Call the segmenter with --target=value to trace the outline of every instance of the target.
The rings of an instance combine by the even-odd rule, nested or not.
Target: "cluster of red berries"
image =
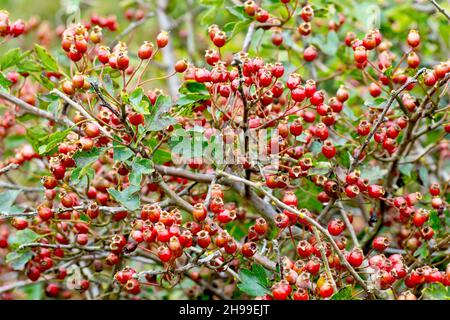
[[[124,16],[128,21],[138,21],[142,20],[145,16],[146,12],[144,9],[140,8],[130,8],[126,10],[125,9]]]
[[[23,20],[19,19],[15,21],[12,23],[10,23],[9,16],[9,12],[1,9],[0,14],[0,37],[4,37],[9,36],[14,37],[14,38],[19,36],[26,32],[26,26]]]
[[[116,15],[112,15],[107,17],[102,17],[95,14],[93,14],[90,19],[91,24],[95,26],[97,26],[101,28],[106,28],[110,30],[111,31],[115,31],[118,29],[119,25],[117,21]]]

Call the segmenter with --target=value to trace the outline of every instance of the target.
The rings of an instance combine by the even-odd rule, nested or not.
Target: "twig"
[[[313,232],[315,236],[315,238],[319,247],[319,249],[324,266],[325,270],[325,272],[332,286],[335,293],[338,291],[336,284],[332,275],[328,261],[328,259],[326,255],[324,246],[320,235],[315,227],[312,227]]]
[[[351,236],[354,246],[359,247],[359,242],[356,235],[355,231],[352,224],[349,219],[341,202],[338,202],[337,205],[339,208],[340,213],[349,232]]]
[[[431,3],[435,6],[437,10],[443,14],[447,19],[448,20],[450,21],[450,17],[445,10],[446,9],[444,9],[434,0],[430,0]]]
[[[149,19],[155,16],[154,12],[149,12],[140,20],[130,23],[127,27],[127,28],[122,31],[114,40],[110,45],[111,48],[115,46],[118,42],[121,39],[137,28],[143,24]]]
[[[0,97],[14,104],[20,108],[22,110],[28,113],[36,115],[42,118],[44,118],[55,121],[61,125],[65,125],[71,127],[76,126],[73,122],[66,118],[55,118],[54,115],[46,111],[40,109],[27,103],[24,101],[16,97],[4,92],[0,92]]]
[[[14,170],[20,167],[19,165],[14,163],[11,163],[6,166],[2,168],[0,168],[0,174],[2,174],[12,170]]]
[[[395,100],[398,95],[408,87],[411,83],[415,83],[420,75],[426,71],[426,68],[422,68],[412,77],[407,81],[399,88],[393,91],[392,92],[381,114],[378,118],[374,126],[364,142],[361,148],[358,148],[358,152],[354,158],[352,163],[348,172],[352,172],[356,168],[360,162],[360,156],[368,145],[370,141],[380,126],[384,121],[384,119],[392,104]]]
[[[159,173],[155,173],[155,181],[164,192],[165,193],[174,201],[174,203],[191,213],[192,213],[194,209],[193,206],[183,199],[171,189],[170,188],[164,181],[162,177]]]
[[[244,52],[248,52],[250,46],[253,39],[253,37],[255,30],[256,25],[255,27],[256,22],[252,22],[249,26],[246,36],[244,40],[243,46],[241,51]]]
[[[217,174],[225,177],[232,180],[244,183],[257,190],[263,193],[273,201],[277,206],[300,216],[319,230],[328,240],[331,243],[341,262],[366,292],[372,293],[371,289],[369,289],[364,281],[355,270],[348,262],[331,235],[316,221],[310,217],[301,213],[296,209],[285,204],[266,190],[256,183],[247,180],[233,175],[222,171],[219,171]]]
[[[0,188],[10,189],[17,190],[21,190],[24,192],[40,192],[44,191],[44,188],[34,187],[29,187],[7,183],[2,181],[0,181]]]
[[[99,128],[102,133],[107,137],[111,137],[108,131],[102,126],[100,122],[99,122],[90,115],[82,106],[71,99],[66,95],[57,89],[56,88],[51,91],[51,92],[57,95],[67,103],[83,115],[86,119],[90,119],[95,121],[99,123]]]

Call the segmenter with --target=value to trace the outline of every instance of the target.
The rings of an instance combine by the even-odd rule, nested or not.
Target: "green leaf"
[[[249,16],[245,13],[244,8],[244,6],[229,6],[225,8],[229,11],[232,15],[236,17],[240,20],[248,20],[249,18]]]
[[[15,48],[8,51],[0,57],[0,69],[3,70],[15,65],[21,60],[22,56],[19,48]]]
[[[141,114],[150,114],[149,108],[150,104],[151,106],[150,101],[146,94],[145,96],[144,90],[140,87],[139,87],[131,93],[129,97],[129,101],[131,105],[135,111]]]
[[[159,164],[163,164],[172,160],[171,154],[170,152],[160,148],[161,149],[156,150],[154,154],[152,159],[154,163]]]
[[[35,44],[35,51],[40,62],[47,71],[57,72],[58,70],[58,65],[56,59],[43,47],[38,44]]]
[[[139,186],[130,185],[130,186],[122,191],[120,191],[111,188],[107,190],[111,197],[118,202],[123,206],[129,210],[132,211],[139,209],[140,205],[139,191],[141,190],[141,187]]]
[[[317,141],[313,141],[310,147],[310,149],[312,153],[317,155],[317,154],[321,153],[322,148],[322,144],[321,143]]]
[[[17,72],[22,73],[39,72],[37,71],[41,70],[40,66],[34,61],[30,59],[25,59],[18,62],[17,63]]]
[[[160,95],[157,99],[154,106],[153,105],[152,111],[150,116],[146,117],[146,128],[150,131],[158,131],[162,130],[166,128],[170,125],[176,123],[176,119],[165,114],[169,112],[172,106],[172,100],[170,96],[166,96]]]
[[[352,287],[350,286],[346,286],[340,290],[331,297],[331,300],[352,300]]]
[[[413,167],[414,167],[412,163],[406,163],[408,164],[399,165],[399,169],[402,174],[406,176],[411,177],[411,172]]]
[[[28,140],[36,152],[38,151],[40,144],[40,140],[44,138],[47,134],[47,132],[45,128],[41,126],[34,126],[26,129],[27,137]]]
[[[387,171],[386,169],[382,169],[378,166],[364,166],[364,168],[361,172],[361,177],[370,181],[370,183],[375,183],[380,179],[384,178]]]
[[[263,286],[267,287],[269,284],[268,276],[266,270],[261,265],[254,263],[252,266],[252,270],[253,274],[255,274],[259,281]]]
[[[428,247],[426,242],[425,242],[414,252],[414,256],[419,257],[422,259],[426,259],[429,255],[429,252]]]
[[[255,297],[262,296],[270,292],[260,281],[257,275],[255,274],[251,271],[247,269],[242,269],[239,273],[239,274],[241,281],[237,286],[240,290],[251,296]]]
[[[428,171],[424,166],[421,166],[419,169],[419,176],[421,180],[422,181],[424,186],[427,187],[429,186]]]
[[[62,142],[71,131],[73,129],[69,128],[63,131],[58,131],[47,136],[40,138],[38,142],[39,144],[38,149],[38,153],[41,155],[46,155],[51,154],[55,152],[59,143]]]
[[[99,148],[96,147],[88,151],[82,151],[80,150],[76,152],[73,156],[73,158],[78,168],[79,167],[85,167],[89,166],[97,160],[102,150],[103,149]]]
[[[185,82],[184,82],[182,86],[180,87],[179,92],[184,94],[191,93],[197,93],[203,95],[205,95],[207,99],[209,96],[209,92],[205,84],[197,82],[193,80],[189,80]]]
[[[250,25],[251,21],[249,20],[244,20],[242,21],[235,21],[227,23],[223,28],[223,31],[226,32],[227,36],[227,39],[231,39],[232,38],[237,34],[248,27]]]
[[[154,171],[153,166],[153,164],[151,160],[140,157],[137,157],[133,159],[133,160],[130,164],[132,170],[129,176],[129,180],[130,184],[135,185],[140,185],[140,184],[142,180],[142,175],[151,173]]]
[[[443,226],[440,219],[439,218],[436,210],[431,210],[429,220],[430,227],[435,231],[439,233],[442,231],[443,227]]]
[[[14,270],[19,271],[23,270],[28,261],[33,257],[33,253],[29,250],[28,250],[24,252],[11,252],[7,254],[6,259],[6,263]]]
[[[330,31],[331,32],[328,32],[327,39],[326,43],[320,48],[322,50],[321,51],[330,56],[334,56],[336,53],[338,49],[339,43],[339,39],[336,32],[332,31]]]
[[[33,283],[24,287],[23,287],[22,291],[26,294],[26,299],[29,300],[40,300],[42,299],[42,295],[44,291],[43,288],[43,283],[41,282],[39,283]]]
[[[364,106],[374,108],[382,108],[387,99],[383,98],[376,98],[374,99],[369,99],[365,100],[364,105]]]
[[[0,86],[6,88],[8,88],[12,83],[6,78],[2,72],[0,72]]]
[[[23,211],[24,210],[20,208],[13,205],[17,197],[21,191],[20,189],[18,190],[6,190],[1,192],[0,195],[0,214],[17,213],[22,213]]]
[[[432,283],[429,287],[423,290],[423,299],[426,300],[450,300],[450,287],[447,287],[440,283]]]
[[[36,233],[30,229],[25,229],[16,232],[15,237],[11,240],[10,238],[10,246],[15,250],[21,245],[26,244],[33,243],[37,240],[42,237],[42,236]]]
[[[134,152],[127,147],[126,146],[118,145],[114,145],[113,149],[114,153],[113,157],[114,161],[124,161],[128,159],[134,155]]]

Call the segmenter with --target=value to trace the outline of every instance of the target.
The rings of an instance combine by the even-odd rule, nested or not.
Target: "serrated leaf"
[[[146,129],[150,131],[158,131],[162,130],[166,128],[170,125],[176,123],[176,119],[165,114],[171,109],[172,105],[172,99],[168,96],[160,95],[157,99],[154,106],[152,107],[152,111],[150,115],[145,117],[146,125]]]
[[[429,255],[429,252],[427,244],[425,242],[414,252],[414,256],[419,257],[422,259],[426,259]]]
[[[155,152],[152,159],[154,163],[159,164],[163,164],[172,160],[171,153],[168,151],[161,149],[159,149],[155,151]]]
[[[114,161],[124,161],[128,159],[134,155],[134,152],[127,147],[126,146],[118,145],[114,145],[113,150],[114,155],[113,156]]]
[[[236,17],[240,20],[248,20],[249,18],[249,16],[245,13],[244,8],[244,6],[229,6],[225,8],[228,9],[226,10],[232,14],[232,15]]]
[[[129,97],[129,101],[131,105],[135,111],[141,114],[150,114],[149,106],[151,105],[149,99],[146,94],[145,96],[144,90],[140,87],[139,87],[132,92]]]
[[[28,250],[24,252],[11,252],[7,254],[6,259],[6,263],[14,270],[19,271],[23,270],[25,266],[28,262],[33,256],[32,252]]]
[[[365,166],[364,168],[366,169],[362,170],[361,171],[361,177],[365,179],[368,179],[370,183],[375,183],[380,179],[384,178],[385,175],[387,171],[386,169],[381,169],[380,167],[375,165],[376,166],[371,166],[369,167]]]
[[[239,273],[239,274],[241,281],[237,286],[240,290],[244,292],[250,296],[255,297],[262,296],[270,292],[259,280],[257,276],[251,271],[247,269],[242,269]]]
[[[27,128],[26,131],[27,134],[27,138],[30,143],[35,151],[37,152],[40,145],[40,140],[44,138],[47,134],[47,132],[44,127],[40,126],[32,126],[34,127]]]
[[[46,155],[51,154],[55,152],[59,143],[62,142],[71,131],[73,129],[69,128],[63,131],[58,131],[47,136],[40,138],[38,142],[39,143],[38,150],[37,150],[40,155]]]
[[[78,168],[79,167],[85,167],[89,166],[97,160],[102,150],[101,148],[94,147],[94,148],[88,151],[82,151],[80,150],[76,152],[73,156],[73,158]]]
[[[56,59],[43,47],[38,44],[35,44],[35,51],[39,60],[39,61],[47,71],[57,72],[58,70],[58,65]]]
[[[439,233],[442,231],[443,227],[443,226],[439,217],[436,210],[431,210],[429,220],[430,227],[435,231]]]
[[[1,192],[0,195],[0,214],[17,213],[22,213],[23,211],[24,210],[20,208],[13,205],[18,195],[20,194],[21,190],[19,189],[17,190],[6,190]]]
[[[327,39],[324,45],[321,46],[321,51],[326,54],[330,56],[331,56],[335,55],[338,49],[339,43],[339,39],[336,32],[332,31],[329,31],[327,35]]]
[[[130,168],[131,166],[132,170],[129,176],[129,180],[130,184],[135,185],[140,185],[140,184],[142,180],[142,175],[149,174],[153,172],[154,170],[153,168],[153,164],[151,160],[140,157],[137,157],[133,159],[133,160],[130,164]]]
[[[129,210],[132,211],[139,209],[140,205],[140,201],[139,192],[142,188],[139,186],[130,185],[129,187],[121,191],[112,188],[108,189],[107,190],[111,197],[123,206]]]
[[[424,186],[427,187],[429,186],[428,171],[424,166],[421,166],[419,169],[419,176],[421,180],[422,181]]]
[[[21,60],[22,56],[22,55],[19,48],[15,48],[8,51],[0,57],[0,69],[3,70],[15,65]]]
[[[310,147],[310,151],[314,154],[316,154],[316,155],[320,153],[322,149],[322,145],[321,143],[317,141],[313,141]]]
[[[95,173],[95,170],[91,167],[89,166],[85,166],[87,167],[78,167],[72,170],[70,182],[74,185],[78,185],[82,180],[83,177],[86,176],[88,177],[89,181],[93,181]]]
[[[4,88],[8,88],[12,83],[6,78],[2,72],[0,72],[0,86]]]
[[[39,283],[33,283],[24,287],[23,287],[22,291],[26,294],[26,299],[29,300],[41,300],[44,291],[43,288],[43,283],[41,282]]]
[[[29,59],[24,59],[26,60],[22,60],[17,63],[17,72],[21,73],[25,73],[36,72],[42,69],[40,67],[35,61],[33,61]]]
[[[352,300],[352,287],[350,286],[346,286],[348,287],[345,287],[340,290],[331,297],[331,300]]]
[[[23,229],[25,230],[20,230],[16,232],[15,237],[11,240],[10,241],[10,246],[15,250],[21,245],[26,244],[33,243],[37,240],[42,237],[42,236],[36,233],[30,229]]]
[[[426,300],[450,300],[450,287],[447,286],[447,287],[440,283],[431,283],[429,287],[424,289],[423,292],[423,299]]]
[[[296,137],[296,140],[302,142],[302,143],[306,143],[308,140],[308,135],[305,133],[303,133]]]
[[[266,270],[261,265],[254,263],[252,266],[252,270],[253,274],[255,274],[261,284],[266,287],[269,285],[269,282]]]
[[[412,168],[414,167],[412,163],[406,163],[408,164],[399,165],[399,170],[402,174],[406,176],[411,177]]]

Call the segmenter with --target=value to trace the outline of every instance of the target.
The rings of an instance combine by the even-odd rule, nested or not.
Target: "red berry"
[[[390,243],[389,239],[387,237],[381,236],[377,236],[373,241],[372,245],[374,249],[381,252],[382,251],[389,247]]]
[[[367,58],[367,55],[366,48],[362,46],[357,46],[354,52],[354,58],[357,63],[362,63],[366,62]]]
[[[313,46],[309,46],[304,50],[303,55],[304,59],[309,62],[310,62],[316,59],[318,54],[317,51],[317,49]]]
[[[410,30],[410,31],[407,37],[407,41],[408,45],[414,48],[418,46],[419,46],[420,42],[420,36],[417,30]]]
[[[245,242],[241,249],[243,256],[248,258],[253,256],[256,252],[257,250],[257,246],[255,242]]]
[[[149,59],[152,57],[154,48],[152,43],[145,41],[139,48],[138,53],[138,57],[143,60]]]
[[[327,158],[330,159],[334,157],[336,153],[336,149],[332,142],[329,140],[325,140],[322,147],[322,151],[323,155]]]
[[[340,235],[344,230],[345,229],[345,225],[343,221],[339,219],[335,219],[331,221],[330,221],[327,228],[328,228],[328,231],[331,235],[336,236]]]
[[[348,254],[346,258],[349,263],[354,267],[359,267],[362,263],[364,258],[362,250],[358,248],[357,248],[355,249],[354,249]]]
[[[156,38],[156,41],[158,48],[165,48],[163,47],[167,46],[169,40],[168,33],[163,31],[159,33]]]
[[[367,190],[368,191],[368,195],[373,198],[378,198],[382,197],[385,193],[385,191],[383,187],[378,185],[370,185]]]

